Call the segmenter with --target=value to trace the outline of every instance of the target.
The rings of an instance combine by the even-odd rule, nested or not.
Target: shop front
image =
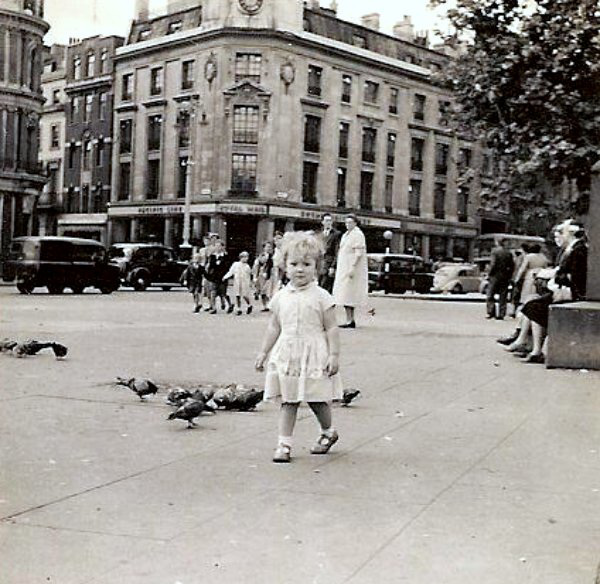
[[[104,213],[96,214],[63,214],[58,216],[57,221],[57,236],[76,237],[86,239],[92,239],[100,242],[105,245],[109,245],[108,228],[108,216]]]

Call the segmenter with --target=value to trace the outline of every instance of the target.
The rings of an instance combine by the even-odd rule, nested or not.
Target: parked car
[[[77,238],[48,236],[44,237],[16,237],[11,243],[8,260],[5,265],[3,275],[5,281],[16,281],[18,290],[23,294],[29,294],[37,287],[46,287],[51,294],[61,294],[67,287],[77,294],[82,293],[85,287],[91,286],[98,288],[103,294],[109,294],[118,289],[120,284],[119,271],[116,267],[108,263],[105,247],[97,241]]]
[[[382,290],[386,293],[403,293],[409,290],[424,293],[429,291],[433,282],[433,275],[428,265],[421,256],[406,254],[396,254],[368,253],[368,271],[369,291]]]
[[[451,265],[447,264],[439,268],[435,273],[431,292],[436,293],[451,293],[456,294],[472,292],[479,292],[484,278],[476,264],[463,264]]]
[[[188,263],[178,260],[172,248],[159,244],[137,243],[118,243],[111,246],[108,252],[110,262],[119,267],[122,284],[126,286],[131,286],[136,290],[141,291],[152,285],[161,286],[163,290],[169,290],[175,286],[180,286],[180,278]]]

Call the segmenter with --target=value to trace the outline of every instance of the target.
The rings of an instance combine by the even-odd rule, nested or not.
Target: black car
[[[136,290],[141,291],[152,285],[159,285],[165,290],[170,290],[173,286],[180,286],[180,278],[188,263],[178,260],[173,249],[160,244],[138,243],[118,243],[111,246],[108,251],[109,261],[119,267],[122,284],[126,286],[131,286]]]
[[[119,269],[108,263],[105,247],[97,241],[77,238],[48,236],[16,237],[11,243],[8,261],[4,265],[3,278],[6,282],[16,280],[18,290],[23,294],[29,294],[37,287],[46,287],[51,294],[60,294],[69,287],[74,293],[79,294],[87,287],[97,287],[103,294],[108,294],[118,289],[120,285]]]
[[[369,291],[382,290],[386,293],[403,293],[409,290],[427,294],[433,284],[433,274],[428,263],[420,256],[408,254],[396,254],[368,253],[368,271]]]

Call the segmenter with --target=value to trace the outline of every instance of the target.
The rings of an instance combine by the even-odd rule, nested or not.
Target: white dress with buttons
[[[325,370],[329,356],[328,340],[324,324],[324,313],[335,304],[332,296],[314,282],[305,287],[297,289],[290,283],[276,293],[268,306],[280,322],[281,333],[272,350],[266,367],[265,400],[280,398],[284,402],[326,402],[342,398],[343,390],[342,381],[339,374],[329,377]]]

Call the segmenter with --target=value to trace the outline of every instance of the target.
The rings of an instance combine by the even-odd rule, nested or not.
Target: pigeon
[[[165,400],[167,404],[174,406],[181,406],[184,402],[188,398],[192,397],[192,393],[188,390],[180,388],[175,388],[170,390]]]
[[[360,390],[354,389],[347,389],[343,391],[342,404],[342,406],[346,406],[350,405],[352,401],[362,394],[361,393]]]
[[[0,342],[0,352],[11,352],[16,345],[18,344],[17,341],[10,340],[6,338],[1,341]]]
[[[202,401],[191,399],[189,399],[175,411],[168,416],[167,420],[181,419],[188,422],[188,429],[197,426],[193,421],[196,418],[201,415],[202,412],[206,410],[206,404]]]
[[[67,347],[59,343],[54,342],[51,347],[57,360],[59,359],[63,359],[67,355],[68,351]]]
[[[218,407],[229,410],[249,411],[255,409],[258,403],[263,400],[264,391],[258,391],[253,388],[248,389],[243,386],[230,385],[222,390],[217,391],[211,401]]]
[[[22,343],[17,343],[12,349],[13,354],[17,357],[21,358],[27,356],[32,356],[36,354],[43,349],[52,347],[53,343],[51,342],[42,342],[32,339],[30,339]]]
[[[195,399],[200,399],[206,403],[213,399],[214,394],[218,389],[212,386],[201,386],[194,391],[192,395],[196,396]]]
[[[236,395],[235,391],[237,387],[234,383],[227,386],[216,391],[213,396],[212,399],[218,407],[226,407],[226,405],[231,403],[235,399]]]
[[[158,388],[154,382],[148,379],[140,379],[132,378],[126,379],[118,377],[116,380],[116,384],[125,386],[138,395],[140,400],[144,401],[146,395],[155,394],[158,392]]]
[[[246,391],[237,396],[231,405],[231,409],[236,409],[240,411],[250,411],[255,409],[258,404],[263,400],[264,391],[258,391],[255,389],[251,389],[248,391]]]

